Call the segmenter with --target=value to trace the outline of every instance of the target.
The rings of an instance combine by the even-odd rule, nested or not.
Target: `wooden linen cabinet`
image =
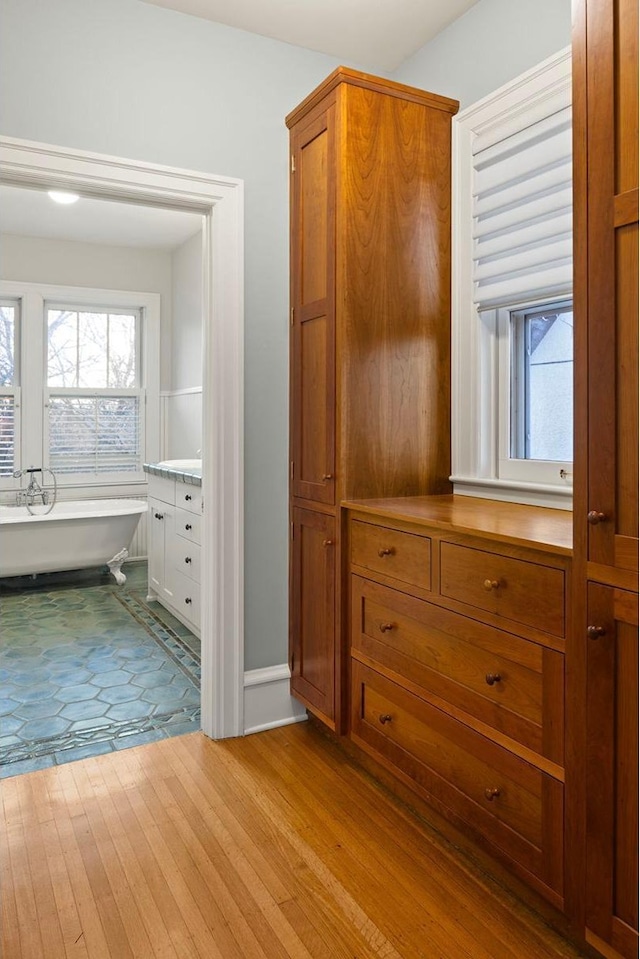
[[[287,117],[291,147],[291,343],[290,493],[291,497],[290,648],[293,693],[334,731],[344,730],[347,703],[342,696],[347,658],[342,655],[340,502],[348,496],[420,495],[450,491],[450,167],[451,119],[459,104],[427,92],[339,67]]]

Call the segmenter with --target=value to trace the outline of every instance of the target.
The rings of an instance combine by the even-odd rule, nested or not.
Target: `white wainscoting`
[[[245,735],[306,720],[307,716],[305,708],[292,697],[289,692],[290,672],[287,663],[244,672],[244,731]]]

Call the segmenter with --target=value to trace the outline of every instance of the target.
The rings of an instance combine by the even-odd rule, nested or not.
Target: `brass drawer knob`
[[[323,547],[328,547],[334,545],[334,541],[331,539],[326,539],[322,542]]]
[[[333,480],[334,477],[333,474],[327,473],[328,474],[323,474],[322,479],[324,481],[328,481]]]
[[[379,720],[382,725],[384,725],[391,722],[393,717],[389,714],[382,714],[379,716]]]
[[[495,787],[489,788],[485,788],[484,793],[486,799],[491,802],[495,799],[500,797],[500,789]]]
[[[591,625],[587,627],[587,637],[590,639],[595,640],[600,638],[606,634],[606,630],[603,626]]]
[[[485,675],[485,680],[488,686],[492,686],[495,684],[500,682],[502,677],[499,673],[489,673]]]
[[[597,525],[605,521],[607,517],[605,513],[595,510],[590,510],[587,515],[587,522],[591,525]]]
[[[384,633],[385,632],[390,631],[394,628],[394,624],[390,623],[380,623],[379,628],[380,632]]]
[[[378,550],[379,557],[383,558],[387,556],[393,555],[395,553],[395,549],[392,547],[383,547]]]
[[[498,589],[500,584],[498,580],[485,579],[483,585],[485,590],[490,591]]]

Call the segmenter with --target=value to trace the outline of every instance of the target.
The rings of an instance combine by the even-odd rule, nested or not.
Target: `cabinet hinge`
[[[296,168],[295,165],[295,158],[293,154],[291,156],[291,173],[295,173]]]

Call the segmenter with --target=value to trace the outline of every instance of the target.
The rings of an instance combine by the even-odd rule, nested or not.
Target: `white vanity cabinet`
[[[158,600],[197,635],[200,635],[200,610],[201,520],[202,500],[200,487],[182,482],[179,478],[175,479],[149,475],[149,509],[148,568],[149,598]]]

